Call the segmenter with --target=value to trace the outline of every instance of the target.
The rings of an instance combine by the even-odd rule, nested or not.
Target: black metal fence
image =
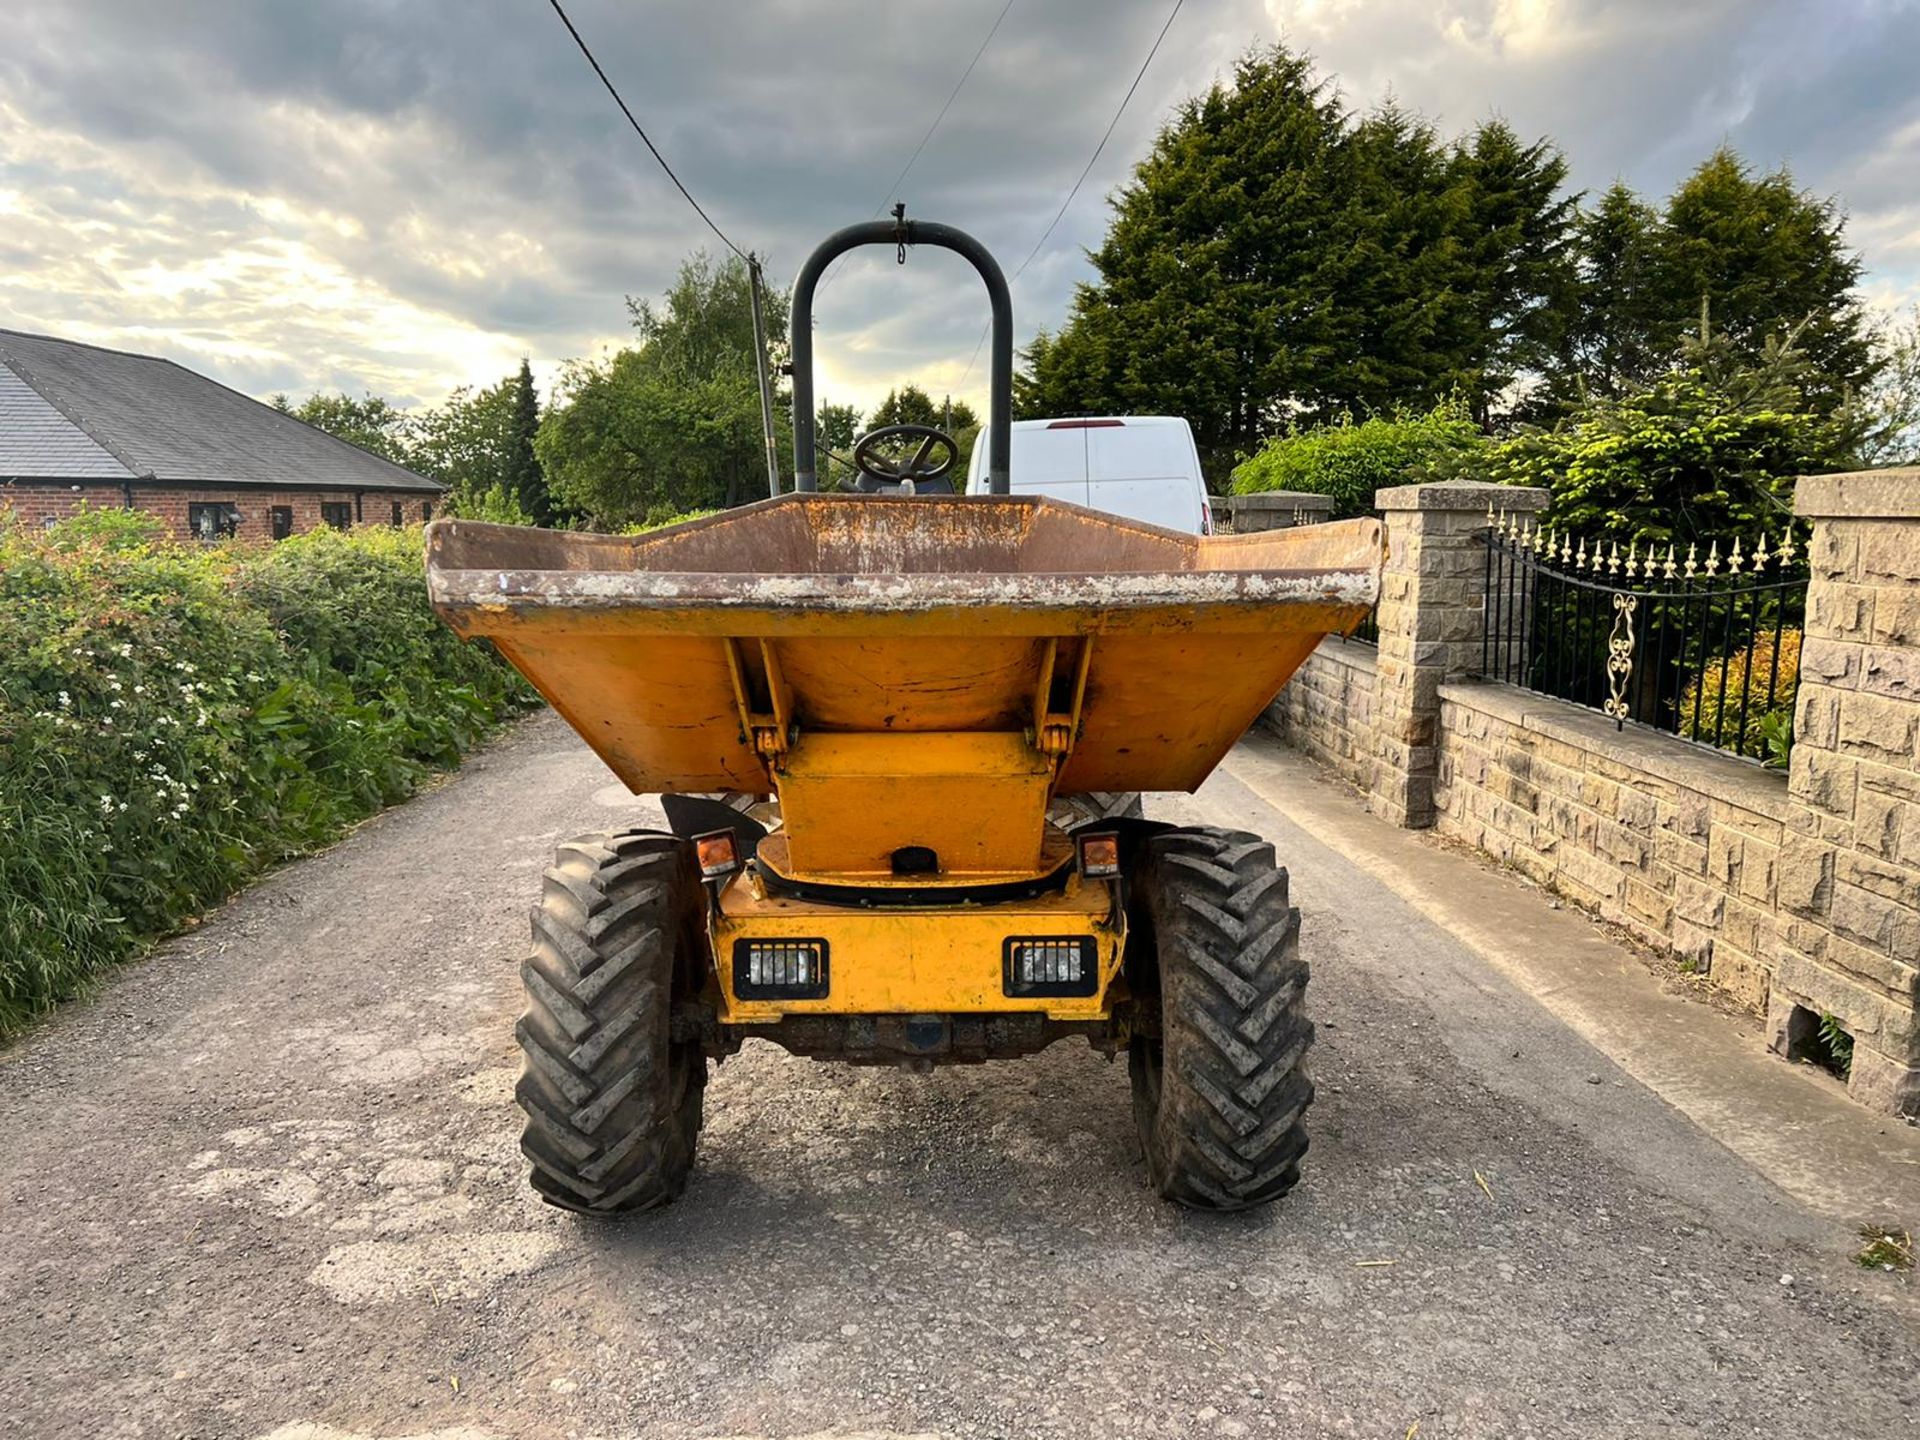
[[[1481,675],[1600,710],[1622,727],[1630,720],[1769,764],[1786,763],[1808,583],[1803,549],[1788,532],[1769,552],[1767,538],[1745,551],[1737,538],[1723,556],[1721,545],[1653,548],[1589,542],[1540,530],[1529,521],[1491,514],[1486,540],[1486,608]]]

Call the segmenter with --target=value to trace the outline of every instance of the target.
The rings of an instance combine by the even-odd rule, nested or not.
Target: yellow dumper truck
[[[1238,1209],[1277,1199],[1297,1181],[1312,1087],[1302,1065],[1313,1036],[1286,873],[1258,835],[1130,818],[1071,821],[1063,799],[1198,788],[1326,632],[1350,630],[1376,601],[1383,536],[1371,519],[1232,537],[1187,535],[1007,491],[1012,329],[1005,279],[984,247],[951,227],[895,219],[840,230],[808,258],[792,297],[796,493],[636,537],[440,521],[429,529],[427,566],[435,609],[461,634],[488,637],[635,793],[660,793],[670,828],[583,836],[560,847],[534,910],[519,1094],[534,1188],[554,1204],[593,1215],[640,1210],[677,1197],[693,1164],[708,1068],[756,1037],[818,1059],[914,1067],[1023,1056],[1071,1034],[1128,1060],[1149,1181],[1164,1196],[1201,1209]],[[815,492],[811,320],[814,285],[836,255],[871,243],[944,246],[968,258],[987,284],[994,315],[986,495],[952,495],[953,439],[927,427],[891,427],[857,445],[858,494]]]

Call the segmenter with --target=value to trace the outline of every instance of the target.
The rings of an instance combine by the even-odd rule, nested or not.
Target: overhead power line
[[[1094,150],[1052,220],[1016,271],[1014,277],[1018,278],[1037,255],[1058,224],[1077,195],[1105,147],[1126,108],[1136,92],[1145,74],[1185,1],[1175,0],[1167,18]]]
[[[986,35],[945,102],[876,210],[875,215],[879,215],[889,200],[897,199],[899,190],[942,122],[981,59],[1016,0],[1007,0]]]
[[[684,184],[641,125],[558,0],[549,0],[550,5],[608,93],[666,175],[708,227],[730,251],[751,267],[755,264],[751,256],[726,235]]]
[[[997,33],[1016,0],[1007,0],[980,45],[903,168],[873,211],[873,219],[881,216],[890,200],[896,199],[901,187],[941,124]],[[816,292],[816,299],[840,272],[837,265],[824,276]]]
[[[1113,133],[1182,7],[1184,0],[1174,0],[1165,22],[1148,51],[1095,148],[1070,189],[1055,215],[1010,279],[1017,280],[1027,269],[1058,225],[1082,187]],[[990,328],[984,329],[959,383],[963,385],[973,369]]]

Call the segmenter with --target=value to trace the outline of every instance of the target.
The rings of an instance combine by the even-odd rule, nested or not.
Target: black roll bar
[[[934,222],[899,219],[866,222],[845,227],[825,239],[806,260],[794,285],[791,308],[794,456],[797,490],[808,493],[817,489],[813,365],[812,314],[816,286],[829,263],[846,251],[865,245],[931,245],[952,250],[970,262],[986,284],[992,312],[989,380],[988,475],[990,493],[1009,495],[1012,355],[1011,299],[1003,272],[988,250],[964,230]]]

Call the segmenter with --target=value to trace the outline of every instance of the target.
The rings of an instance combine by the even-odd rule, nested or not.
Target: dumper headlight
[[[735,941],[733,953],[733,988],[737,998],[755,1000],[794,999],[822,999],[828,995],[828,943],[823,939],[777,937],[764,939],[741,939]]]
[[[1097,946],[1090,936],[1060,937],[1011,937],[1004,942],[1004,992],[1013,997],[1083,997],[1095,994],[1098,978]]]

